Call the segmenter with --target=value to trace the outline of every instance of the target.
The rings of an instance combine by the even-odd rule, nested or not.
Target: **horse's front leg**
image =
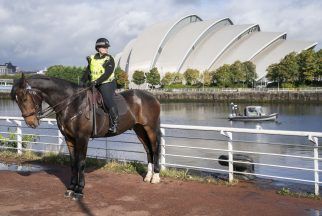
[[[76,188],[78,180],[78,173],[77,162],[75,152],[76,154],[75,147],[75,141],[70,140],[66,139],[66,143],[70,154],[71,175],[70,185],[67,188],[67,189],[65,193],[65,197],[73,197],[75,188]]]
[[[77,200],[83,197],[83,190],[85,186],[85,173],[84,175],[85,169],[85,163],[89,138],[81,137],[83,138],[80,138],[76,139],[76,145],[77,145],[75,149],[76,162],[75,164],[77,168],[78,173],[77,174],[78,178],[77,179],[77,183],[75,186],[73,192],[74,190],[73,199],[76,200]]]

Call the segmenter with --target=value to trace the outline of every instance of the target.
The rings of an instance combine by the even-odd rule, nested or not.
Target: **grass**
[[[283,188],[277,191],[276,193],[283,196],[288,196],[300,198],[308,198],[316,200],[322,200],[322,198],[319,196],[312,193],[302,192],[294,192],[289,189],[290,188],[284,188],[283,186]]]

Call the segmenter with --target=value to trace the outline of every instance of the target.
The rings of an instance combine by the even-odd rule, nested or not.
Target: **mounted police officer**
[[[83,84],[88,84],[88,86],[95,86],[99,90],[103,97],[105,107],[108,107],[109,113],[111,120],[111,124],[109,130],[110,132],[115,133],[117,132],[118,118],[118,112],[115,104],[113,100],[113,95],[115,94],[116,86],[115,76],[114,72],[115,66],[114,60],[112,56],[108,54],[108,49],[110,46],[109,41],[105,38],[100,38],[96,41],[95,48],[97,52],[95,55],[88,56],[87,59],[88,65],[85,71],[81,80]]]

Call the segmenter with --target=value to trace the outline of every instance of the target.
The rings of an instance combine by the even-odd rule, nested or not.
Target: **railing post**
[[[220,134],[226,136],[228,139],[228,164],[229,178],[229,182],[232,182],[233,180],[233,151],[232,138],[232,134],[231,132],[221,131]]]
[[[160,148],[161,148],[160,154],[160,158],[161,170],[164,170],[165,168],[165,139],[163,137],[165,134],[165,129],[163,128],[161,128],[161,141],[160,146],[161,144]]]
[[[64,148],[63,143],[63,139],[64,137],[61,133],[59,129],[58,130],[58,138],[59,152],[58,151],[59,154],[63,153],[63,146]]]
[[[314,153],[314,174],[315,190],[315,195],[319,196],[319,162],[318,164],[319,160],[318,145],[318,138],[310,135],[308,137],[309,141],[313,142],[314,144],[313,155]]]
[[[16,125],[17,125],[16,129],[16,133],[17,147],[17,152],[20,156],[22,153],[22,132],[21,125],[22,127],[22,122],[18,120],[15,120]]]

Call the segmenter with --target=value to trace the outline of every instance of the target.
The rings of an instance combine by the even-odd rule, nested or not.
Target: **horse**
[[[43,75],[36,75],[26,78],[22,73],[22,77],[14,81],[11,92],[11,98],[16,101],[21,111],[23,117],[26,124],[32,128],[37,128],[39,125],[39,120],[44,116],[42,112],[42,102],[45,101],[56,115],[57,125],[65,139],[70,156],[71,174],[70,185],[66,188],[65,196],[77,200],[83,197],[83,190],[85,186],[85,162],[89,139],[96,137],[106,137],[115,136],[123,133],[128,130],[133,129],[140,141],[143,145],[147,155],[148,165],[148,170],[144,178],[144,182],[150,182],[154,184],[160,182],[159,172],[160,172],[159,158],[161,134],[160,127],[160,102],[150,93],[143,90],[127,90],[119,93],[124,99],[126,108],[124,114],[120,115],[117,133],[112,135],[108,130],[110,122],[108,113],[89,115],[88,102],[87,96],[89,89],[63,79],[50,77]],[[93,133],[94,123],[96,122],[96,134]],[[93,120],[96,116],[96,121]]]

